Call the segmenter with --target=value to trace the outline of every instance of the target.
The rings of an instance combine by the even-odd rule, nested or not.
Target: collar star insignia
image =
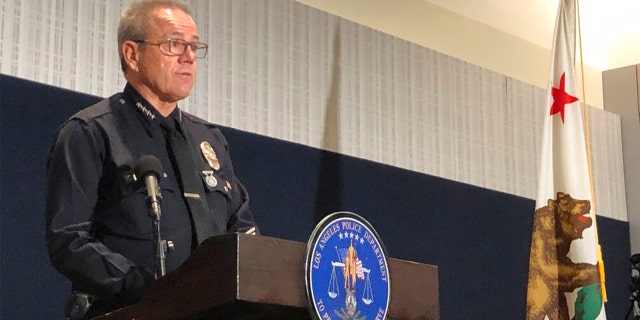
[[[152,120],[155,119],[156,116],[146,107],[140,102],[138,102],[137,101],[136,106],[141,113],[147,117]]]

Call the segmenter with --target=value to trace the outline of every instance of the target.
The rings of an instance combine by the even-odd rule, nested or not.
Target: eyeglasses
[[[200,59],[205,57],[207,53],[208,45],[204,43],[198,42],[191,42],[181,39],[175,39],[171,38],[166,40],[131,40],[137,43],[147,44],[158,45],[161,52],[166,55],[171,55],[176,56],[183,55],[189,47],[194,54],[196,58]]]

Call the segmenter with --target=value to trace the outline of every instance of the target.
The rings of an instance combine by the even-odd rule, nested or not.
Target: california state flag
[[[552,52],[552,63],[547,105],[541,107],[546,108],[538,181],[538,186],[529,267],[527,298],[527,319],[534,320],[606,319],[601,286],[600,268],[595,217],[590,215],[593,208],[593,201],[583,119],[583,104],[576,89],[575,73],[576,13],[577,0],[560,0],[557,17]]]

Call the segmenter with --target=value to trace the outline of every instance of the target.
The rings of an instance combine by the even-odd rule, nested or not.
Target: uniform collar
[[[139,94],[131,84],[127,83],[123,91],[123,97],[131,106],[135,110],[148,133],[151,135],[154,128],[159,127],[160,123],[164,121],[165,118],[145,99]],[[177,106],[167,118],[172,118],[180,123],[183,117],[180,109]]]

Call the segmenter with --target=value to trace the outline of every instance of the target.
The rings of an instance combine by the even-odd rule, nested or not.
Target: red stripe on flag
[[[357,276],[359,279],[364,280],[365,279],[364,274],[364,272],[362,268],[362,263],[360,259],[358,258],[356,258],[356,272]]]

